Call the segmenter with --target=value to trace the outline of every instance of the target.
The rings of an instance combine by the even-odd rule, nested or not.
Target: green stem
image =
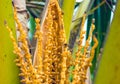
[[[98,71],[96,77],[95,84],[120,84],[120,74],[119,76],[120,72],[120,53],[119,55],[120,49],[120,44],[119,39],[120,35],[119,31],[120,32],[119,20],[120,16],[120,0],[118,0],[117,3],[117,5],[113,20],[112,24],[111,25],[108,33],[108,37],[107,37],[103,53],[101,61],[99,65]]]
[[[9,33],[6,28],[4,22],[6,22],[6,20],[9,26],[12,30],[14,33],[14,37],[15,35],[15,26],[13,16],[12,4],[12,0],[1,0],[0,9],[1,14],[0,15],[0,67],[1,65],[0,70],[0,84],[20,84],[19,79],[19,75],[18,77],[19,70],[17,66],[16,66],[14,61],[16,57],[14,53],[13,55],[13,47],[12,42],[10,38]]]
[[[70,28],[71,26],[73,13],[75,4],[75,0],[69,0],[71,1],[65,0],[63,2],[62,8],[64,13],[63,19],[64,21],[64,26],[67,40],[68,43],[69,40],[70,32]]]

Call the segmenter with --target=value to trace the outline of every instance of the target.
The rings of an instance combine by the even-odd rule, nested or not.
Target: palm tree
[[[2,67],[0,70],[0,83],[5,84],[13,84],[13,83],[17,84],[21,82],[26,83],[30,83],[34,84],[39,83],[39,84],[44,83],[67,84],[71,83],[76,84],[76,83],[85,84],[83,83],[89,84],[93,83],[98,84],[107,84],[111,83],[115,84],[119,84],[119,71],[120,73],[119,66],[119,41],[117,37],[115,38],[117,32],[118,38],[120,29],[118,25],[119,19],[119,0],[116,2],[117,4],[113,20],[111,25],[111,15],[113,11],[112,7],[115,6],[115,1],[104,0],[85,0],[81,2],[77,3],[73,0],[68,2],[67,0],[49,0],[45,2],[44,0],[39,1],[35,0],[28,0],[23,6],[27,5],[27,9],[30,14],[30,33],[31,37],[30,40],[27,40],[28,43],[25,42],[26,38],[28,39],[28,35],[23,32],[25,32],[22,28],[27,19],[25,20],[21,19],[20,14],[23,12],[19,12],[16,6],[14,5],[16,8],[14,8],[15,12],[14,13],[15,20],[18,26],[18,31],[21,33],[16,35],[15,30],[15,23],[13,17],[13,11],[11,1],[6,0],[2,2],[0,9],[2,13],[1,17],[0,25],[1,23],[0,30],[0,37],[4,36],[4,38],[0,40],[0,60],[1,58],[0,64]],[[84,40],[83,45],[81,44],[83,35],[85,36]],[[15,38],[16,36],[21,38],[17,38],[18,43],[15,42]],[[34,32],[36,39],[32,41]],[[93,34],[98,38],[96,40],[95,36],[92,41]],[[37,45],[30,45],[30,41]],[[9,33],[5,27],[7,27],[10,33],[10,37],[9,38]],[[17,55],[17,56],[13,53],[13,49]],[[90,67],[91,60],[93,65]],[[86,83],[86,74],[88,78]],[[14,61],[16,58],[16,66]],[[60,6],[58,6],[58,1],[59,1]],[[27,15],[26,10],[24,15]],[[13,41],[11,42],[10,38],[11,37]],[[34,18],[39,18],[42,20],[36,19]],[[19,79],[18,73],[21,77]],[[61,11],[60,7],[61,7],[63,11]],[[7,10],[4,12],[3,14],[3,10]],[[63,28],[63,24],[64,22],[64,30]],[[95,32],[92,33],[93,29]],[[9,26],[11,28],[8,28],[8,24]],[[34,29],[36,25],[36,30]],[[86,33],[84,35],[84,30]],[[12,43],[15,45],[13,47]],[[86,26],[86,30],[84,29]],[[32,54],[32,58],[30,57]],[[113,55],[115,55],[114,57],[113,59]],[[7,81],[3,80],[6,79]],[[8,4],[5,3],[8,2]],[[63,17],[63,23],[62,21]],[[98,43],[98,48],[97,46]],[[95,30],[94,29],[95,26]]]

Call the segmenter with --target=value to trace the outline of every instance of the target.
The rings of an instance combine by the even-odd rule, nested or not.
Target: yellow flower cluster
[[[66,75],[67,71],[65,71],[65,69],[66,68],[67,70],[67,64],[66,62],[67,60],[64,60],[62,63],[64,63],[64,65],[60,63],[62,62],[61,61],[65,58],[65,57],[63,57],[64,50],[64,45],[66,42],[65,32],[63,28],[63,19],[62,12],[59,6],[57,1],[55,0],[50,0],[50,4],[49,2],[47,17],[46,15],[45,21],[43,25],[42,31],[44,32],[43,37],[44,38],[43,41],[43,61],[44,65],[43,69],[46,77],[46,81],[45,83],[49,84],[53,83],[55,84],[59,84],[61,80],[64,80],[65,82],[66,76],[63,78],[63,74]],[[67,50],[69,49],[65,49],[66,50],[65,53],[70,51]],[[69,57],[66,54],[66,59]],[[66,66],[66,67],[64,67],[64,66]],[[65,68],[64,69],[63,68],[63,67]]]
[[[42,50],[43,50],[42,47],[42,42],[43,38],[42,40],[42,34],[43,34],[40,28],[40,20],[37,18],[35,19],[36,23],[36,28],[35,37],[37,40],[36,53],[35,51],[34,62],[36,63],[33,63],[34,68],[37,68],[37,73],[39,76],[39,81],[40,79],[39,84],[43,83],[43,81],[45,78],[43,70],[43,63]]]
[[[79,39],[78,51],[76,53],[76,57],[74,65],[75,65],[75,68],[73,72],[74,74],[74,76],[72,84],[86,84],[87,75],[87,71],[90,66],[91,66],[91,62],[94,56],[95,50],[98,44],[98,42],[95,36],[93,37],[94,45],[91,50],[90,53],[89,52],[88,47],[89,49],[90,44],[90,40],[92,36],[92,32],[93,32],[95,28],[94,21],[94,19],[91,25],[91,28],[88,39],[87,38],[86,43],[84,47],[82,45],[82,41],[84,37],[83,38],[83,34],[85,34],[85,32],[83,30],[85,20],[85,16],[84,14],[81,26],[80,41]],[[90,56],[89,58],[88,55],[89,54],[90,54]],[[81,50],[84,49],[84,51]]]
[[[18,38],[18,42],[19,44],[16,43],[15,40],[13,40],[14,50],[15,54],[19,55],[18,56],[18,57],[15,61],[17,62],[17,66],[21,67],[20,68],[20,72],[19,76],[21,76],[22,77],[21,82],[23,82],[27,84],[34,84],[32,83],[37,84],[39,83],[39,80],[37,74],[36,75],[37,72],[35,68],[33,68],[31,56],[31,53],[30,55],[27,39],[27,35],[25,31],[22,26],[22,25],[19,21],[17,17],[16,7],[15,9],[14,7],[14,17],[18,27],[18,32],[19,30],[20,34]],[[9,28],[8,29],[10,32],[11,39],[14,39],[14,38]]]
[[[85,19],[86,15],[84,15],[83,20],[81,26],[80,38],[79,43],[79,47],[77,52],[76,53],[76,58],[74,63],[72,59],[71,53],[68,48],[68,46],[66,42],[66,40],[63,22],[63,14],[60,8],[57,0],[50,0],[48,4],[47,13],[41,29],[40,22],[41,21],[37,18],[35,19],[36,23],[36,28],[35,37],[37,41],[36,46],[33,62],[32,61],[32,57],[29,51],[29,48],[27,38],[27,33],[24,29],[22,25],[19,21],[17,17],[16,8],[14,8],[14,16],[16,23],[18,27],[17,27],[20,34],[17,39],[18,43],[16,41],[14,37],[13,36],[12,32],[8,26],[7,27],[10,33],[10,38],[12,39],[14,47],[14,53],[17,54],[16,65],[20,68],[20,72],[19,76],[21,76],[21,82],[27,84],[69,84],[69,70],[68,70],[71,65],[75,66],[73,82],[71,83],[76,84],[85,84],[87,70],[94,56],[95,48],[97,47],[98,43],[97,39],[94,36],[93,39],[95,43],[91,50],[90,54],[91,56],[89,57],[87,56],[88,48],[90,44],[91,43],[89,43],[92,36],[92,33],[95,27],[93,23],[92,22],[91,29],[91,30],[88,38],[86,42],[86,44],[84,48],[84,52],[81,51],[83,47],[82,45],[82,41],[84,37],[85,31],[83,31],[83,25],[84,27]]]
[[[58,84],[65,84],[68,76],[68,67],[67,63],[70,64],[68,59],[71,57],[71,54],[66,45],[66,41],[65,32],[63,28],[63,17],[62,12],[56,0],[50,0],[48,5],[48,9],[47,14],[45,20],[43,24],[43,28],[40,28],[40,20],[38,19],[36,19],[36,28],[35,37],[37,40],[36,48],[34,58],[33,64],[32,62],[31,53],[30,55],[27,39],[27,34],[22,25],[19,21],[17,17],[16,8],[14,8],[14,16],[16,23],[18,27],[17,27],[20,34],[18,37],[18,45],[14,38],[11,31],[7,25],[8,30],[9,30],[12,41],[13,41],[15,54],[17,54],[16,64],[20,67],[20,72],[19,76],[21,76],[22,77],[21,82],[25,83],[26,84],[44,84],[42,83],[49,84],[53,84],[51,83]]]

